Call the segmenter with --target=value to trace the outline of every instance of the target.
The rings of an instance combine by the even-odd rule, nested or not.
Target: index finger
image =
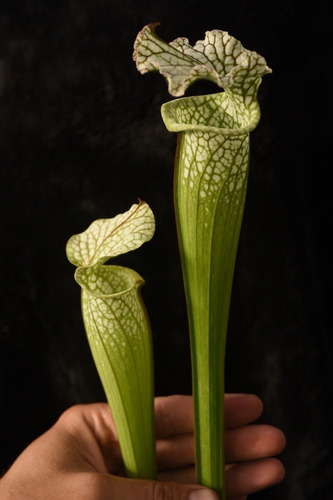
[[[193,433],[194,429],[193,404],[193,400],[192,396],[180,395],[172,395],[174,396],[160,397],[155,398],[155,426],[157,438],[163,438],[180,434]],[[256,395],[240,394],[225,394],[225,425],[226,429],[233,428],[251,423],[261,415],[263,409],[263,405],[260,399]]]

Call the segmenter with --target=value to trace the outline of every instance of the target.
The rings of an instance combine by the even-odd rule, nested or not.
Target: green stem
[[[187,303],[191,343],[194,406],[195,410],[196,460],[198,482],[214,489],[221,497],[225,499],[224,460],[224,365],[228,318],[234,267],[245,199],[247,179],[247,170],[242,162],[238,170],[234,168],[236,156],[242,151],[242,158],[247,157],[248,145],[248,137],[243,135],[239,137],[226,138],[214,131],[204,130],[201,126],[201,130],[192,130],[179,133],[175,173],[175,207]],[[226,153],[234,150],[233,159],[227,167],[222,167],[221,161]],[[199,153],[200,163],[197,160],[200,148],[209,152],[204,159]],[[220,158],[220,162],[214,162],[214,156]],[[216,145],[215,150],[211,148],[213,141]],[[211,190],[207,189],[207,184],[211,184]],[[223,183],[220,176],[223,170]],[[215,175],[217,185],[213,179]]]
[[[96,269],[78,268],[75,275],[77,281],[82,287],[82,314],[90,347],[115,423],[126,471],[128,477],[152,479],[157,479],[154,425],[154,413],[153,398],[154,394],[153,373],[153,357],[150,326],[140,291],[144,281],[135,271],[119,266],[101,266]]]

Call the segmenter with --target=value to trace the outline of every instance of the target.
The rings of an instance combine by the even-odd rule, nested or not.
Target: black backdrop
[[[160,105],[171,98],[161,75],[139,75],[132,60],[132,46],[137,33],[146,23],[160,21],[159,35],[168,41],[178,36],[188,36],[192,44],[209,29],[222,28],[241,40],[244,46],[265,56],[274,74],[265,77],[259,92],[262,114],[261,124],[252,135],[251,165],[248,195],[235,275],[227,348],[226,390],[258,393],[265,402],[264,421],[280,426],[287,433],[288,445],[283,457],[288,472],[283,484],[252,498],[298,500],[332,499],[332,442],[329,400],[332,393],[332,340],[328,329],[329,255],[330,116],[329,17],[319,1],[308,7],[301,0],[264,2],[251,0],[199,1],[70,0],[0,1],[0,115],[1,213],[0,446],[1,470],[5,470],[22,448],[54,422],[58,415],[72,404],[104,399],[83,331],[79,302],[80,291],[73,279],[74,268],[66,261],[65,246],[68,237],[85,229],[95,218],[110,217],[128,209],[139,197],[146,200],[154,210],[158,227],[154,239],[121,262],[136,269],[146,280],[144,295],[154,331],[156,395],[191,392],[188,336],[172,206],[172,177],[175,136],[166,131],[160,117]],[[211,91],[205,85],[192,91]]]

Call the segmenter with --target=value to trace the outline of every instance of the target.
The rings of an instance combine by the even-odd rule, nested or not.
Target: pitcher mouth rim
[[[187,132],[200,131],[204,133],[210,133],[231,136],[239,136],[247,134],[256,128],[260,120],[260,109],[258,104],[255,108],[255,118],[247,126],[233,127],[235,128],[214,126],[195,123],[188,123],[177,121],[173,109],[180,103],[185,102],[183,101],[189,102],[199,98],[207,98],[216,94],[205,94],[207,95],[191,96],[182,97],[165,103],[161,106],[161,112],[162,118],[167,129],[171,132]],[[225,94],[223,92],[218,94]]]
[[[112,271],[116,273],[117,269],[124,271],[128,274],[129,279],[127,285],[129,285],[118,291],[108,293],[104,293],[101,291],[93,291],[90,287],[89,280],[86,282],[80,278],[80,274],[87,272],[89,274],[95,271],[93,268],[88,268],[80,267],[76,269],[75,274],[75,279],[81,287],[84,292],[97,298],[105,299],[110,298],[115,298],[123,296],[139,289],[145,282],[143,278],[134,270],[123,266],[113,265],[102,265],[97,268],[99,270],[103,269],[107,269]]]

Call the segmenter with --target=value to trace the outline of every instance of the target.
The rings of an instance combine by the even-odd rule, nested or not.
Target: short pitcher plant
[[[82,288],[81,298],[83,319],[91,351],[112,412],[128,477],[156,479],[155,443],[153,403],[153,372],[152,343],[149,319],[139,290],[145,281],[135,271],[126,267],[104,264],[111,258],[135,249],[152,238],[155,228],[155,220],[152,212],[147,203],[140,201],[137,205],[133,205],[130,210],[111,219],[101,219],[94,221],[85,232],[71,237],[67,244],[66,250],[69,261],[76,266],[75,279]]]

